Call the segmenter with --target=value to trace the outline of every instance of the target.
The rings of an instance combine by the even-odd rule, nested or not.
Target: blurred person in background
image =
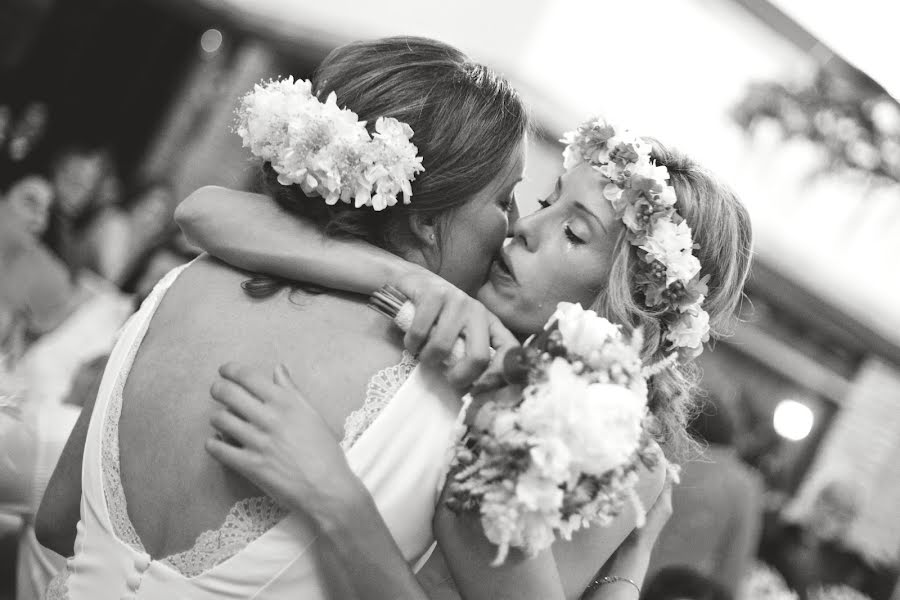
[[[45,179],[35,176],[29,176],[14,183],[0,197],[0,301],[6,308],[24,319],[26,336],[30,340],[54,329],[67,318],[80,302],[79,294],[72,282],[65,264],[44,246],[40,239],[46,229],[54,193]]]
[[[727,404],[710,395],[702,412],[693,419],[689,429],[697,441],[704,445],[702,455],[682,465],[681,482],[673,491],[674,517],[662,532],[651,561],[650,575],[668,567],[683,566],[715,581],[731,594],[736,594],[741,580],[749,571],[757,551],[762,528],[764,489],[762,477],[740,459],[734,445],[735,436],[734,422]]]
[[[0,205],[0,220],[6,221],[9,225],[21,227],[25,233],[35,237],[40,237],[47,229],[54,197],[53,189],[50,183],[40,175],[34,174],[23,177],[11,185]]]
[[[104,209],[92,231],[93,270],[107,280],[119,287],[127,287],[127,283],[133,279],[151,254],[174,234],[176,229],[172,216],[174,211],[175,201],[171,185],[166,180],[154,180],[139,185],[136,190],[127,196],[127,201],[114,205],[103,204]],[[115,194],[107,192],[109,198],[114,198]]]
[[[77,406],[93,390],[87,373],[77,376],[86,366],[95,368],[98,359],[104,362],[115,333],[133,309],[130,298],[86,271],[74,278],[69,266],[46,246],[41,238],[46,233],[56,193],[51,183],[33,174],[13,183],[0,199],[0,315],[4,316],[0,333],[4,348],[15,348],[15,352],[6,352],[7,380],[17,382],[15,412],[5,411],[0,429],[0,456],[5,458],[0,465],[0,512],[21,520],[18,555],[17,596],[20,600],[39,599],[48,582],[65,561],[37,544],[32,525],[44,488],[81,409]],[[85,172],[90,176],[96,164],[80,156],[66,167],[65,177],[55,179],[65,192],[60,196],[68,210],[75,210],[88,196],[75,190],[87,189]]]
[[[77,277],[82,270],[87,269],[105,278],[113,273],[117,260],[114,254],[121,245],[120,239],[127,235],[119,224],[120,218],[116,205],[121,199],[121,185],[112,158],[107,150],[99,147],[85,146],[68,146],[58,152],[51,165],[51,178],[56,196],[56,201],[49,229],[44,238],[48,245],[67,266],[73,277]]]
[[[847,544],[847,535],[859,512],[861,498],[850,479],[835,479],[823,485],[806,516],[794,517],[785,509],[767,524],[761,548],[761,557],[781,572],[787,584],[805,599],[818,587],[845,584],[862,592],[874,600],[886,600],[890,598],[897,576],[897,569],[868,560]]]
[[[734,600],[735,595],[727,588],[717,581],[692,568],[684,566],[680,567],[670,566],[660,570],[650,577],[641,595],[641,600]]]

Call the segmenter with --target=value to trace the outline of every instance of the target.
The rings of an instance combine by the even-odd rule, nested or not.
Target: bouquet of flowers
[[[493,394],[478,410],[470,427],[453,449],[446,504],[455,512],[478,511],[486,537],[499,548],[493,565],[503,564],[511,546],[533,555],[550,546],[558,535],[569,540],[574,531],[592,524],[607,525],[630,501],[636,506],[640,526],[645,513],[634,490],[640,463],[652,469],[662,457],[650,434],[652,419],[647,407],[646,371],[640,357],[642,334],[626,335],[620,327],[577,304],[561,303],[543,331],[504,357],[505,380],[516,383],[510,394]],[[409,314],[412,305],[396,294],[380,291],[373,298],[373,305],[402,325],[404,311]]]

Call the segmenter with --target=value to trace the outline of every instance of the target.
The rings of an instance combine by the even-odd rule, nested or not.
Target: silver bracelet
[[[619,582],[624,582],[629,584],[634,587],[640,598],[641,592],[641,588],[631,579],[624,577],[612,575],[613,576],[605,576],[596,578],[592,581],[584,592],[583,596],[597,590],[601,585]]]

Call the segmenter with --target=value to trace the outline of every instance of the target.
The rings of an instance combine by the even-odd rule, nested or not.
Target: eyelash
[[[542,209],[551,206],[552,203],[547,199],[539,199],[538,202],[539,205]]]
[[[511,212],[514,206],[515,206],[516,200],[515,196],[511,196],[504,200],[500,204],[501,208],[506,212]]]
[[[586,243],[574,233],[570,226],[568,224],[564,226],[564,232],[569,241],[574,244],[580,245]]]

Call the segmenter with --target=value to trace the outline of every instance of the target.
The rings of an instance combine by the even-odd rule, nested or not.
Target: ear
[[[419,213],[414,213],[409,216],[409,226],[410,230],[422,248],[433,248],[437,246],[436,221],[435,217],[431,215]]]

